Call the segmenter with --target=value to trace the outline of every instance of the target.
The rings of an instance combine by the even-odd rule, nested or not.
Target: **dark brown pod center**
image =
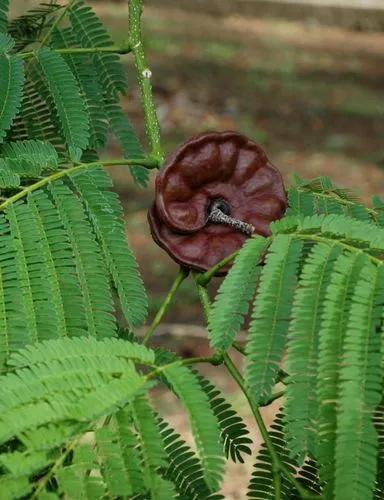
[[[213,210],[217,209],[224,213],[225,215],[230,216],[231,216],[231,209],[229,203],[223,199],[219,198],[220,199],[215,199],[210,201],[207,212],[208,217],[210,216]]]

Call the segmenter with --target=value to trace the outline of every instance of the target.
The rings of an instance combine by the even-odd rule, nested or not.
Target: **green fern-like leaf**
[[[4,159],[0,158],[0,189],[10,188],[14,188],[20,186],[20,176],[14,172],[10,169],[8,163]]]
[[[247,347],[246,379],[257,401],[270,397],[277,375],[285,347],[293,294],[295,288],[298,263],[302,249],[302,244],[289,236],[282,235],[276,237],[271,246],[261,275],[259,288],[254,303]]]
[[[383,293],[383,271],[370,262],[366,262],[360,273],[354,290],[348,324],[345,335],[342,363],[340,370],[340,399],[338,417],[336,452],[336,472],[334,498],[340,500],[347,497],[353,499],[370,498],[374,487],[377,463],[378,436],[374,426],[372,416],[382,397],[381,358],[380,348],[381,340],[376,330],[382,319],[384,298]]]
[[[298,470],[296,477],[297,480],[307,492],[308,496],[315,498],[324,498],[324,494],[319,476],[318,467],[315,461],[311,458],[307,458],[304,464]],[[297,490],[295,486],[291,484],[290,491],[287,496],[287,500],[301,500],[302,496]]]
[[[106,99],[105,107],[110,125],[122,148],[124,157],[129,158],[143,158],[143,151],[131,124],[122,110],[119,102],[113,96]],[[148,170],[139,166],[134,166],[129,168],[133,177],[133,178],[138,185],[144,187],[148,184],[149,175]]]
[[[58,495],[52,492],[56,499],[63,495],[69,498],[80,498],[84,499],[101,498],[107,493],[105,485],[100,477],[96,477],[88,472],[93,466],[93,470],[97,470],[98,466],[98,457],[92,445],[90,444],[81,444],[76,447],[74,451],[71,463],[65,467],[59,468],[55,476],[58,486],[57,491]],[[124,484],[124,477],[121,477],[121,483]],[[50,495],[47,491],[45,494]]]
[[[97,149],[106,145],[108,128],[108,123],[104,108],[103,99],[103,93],[96,70],[88,56],[82,55],[65,54],[63,56],[76,79],[80,90],[80,94],[83,100],[89,120],[90,132],[89,148]],[[59,48],[67,48],[76,47],[76,40],[72,31],[69,27],[63,30],[54,30],[51,39],[51,47],[56,49]]]
[[[9,206],[6,214],[9,224],[15,250],[15,259],[17,280],[21,284],[20,303],[20,314],[24,314],[25,320],[28,326],[27,330],[30,342],[35,342],[55,336],[55,320],[53,308],[50,299],[50,292],[46,277],[35,271],[36,267],[41,269],[44,264],[44,256],[38,234],[37,223],[32,212],[25,203]]]
[[[88,118],[78,85],[70,69],[61,55],[47,48],[42,48],[37,52],[38,68],[39,72],[43,76],[49,92],[47,97],[55,108],[62,132],[65,138],[69,153],[71,159],[76,161],[80,159],[82,151],[87,148],[89,140],[89,123]]]
[[[260,500],[274,500],[276,497],[276,480],[278,475],[280,486],[280,498],[283,500],[300,500],[302,496],[295,487],[280,470],[275,470],[268,449],[264,443],[257,455],[251,480],[249,486],[247,497]],[[303,466],[299,467],[295,460],[291,457],[285,436],[284,429],[284,414],[278,413],[269,431],[269,435],[271,442],[280,461],[291,474],[296,477],[297,481],[307,490],[309,498],[321,496],[322,492],[316,466],[312,459],[307,459]]]
[[[52,337],[57,330],[57,336],[74,336],[87,334],[87,326],[80,282],[77,277],[75,260],[69,237],[63,226],[62,221],[55,206],[46,191],[37,191],[28,197],[28,205],[34,215],[36,222],[36,233],[41,245],[41,250],[44,257],[45,266],[41,273],[47,281],[50,291],[50,299],[53,305],[57,319],[57,328],[51,332]]]
[[[61,339],[53,341],[46,341],[37,345],[30,345],[19,351],[14,353],[7,364],[14,369],[18,369],[48,364],[51,362],[60,362],[60,360],[83,359],[93,358],[97,361],[99,357],[108,356],[131,360],[137,363],[151,366],[155,365],[155,352],[140,344],[123,341],[119,339],[108,339],[98,340],[91,338],[78,337],[73,339]]]
[[[5,136],[5,132],[9,129],[17,113],[21,103],[22,92],[24,79],[23,70],[23,63],[20,57],[16,55],[8,55],[4,54],[0,56],[0,143],[2,142]]]
[[[247,497],[256,500],[271,500],[275,499],[275,481],[276,473],[273,469],[272,460],[265,444],[263,444],[257,455],[251,480],[249,484]],[[278,414],[269,432],[270,438],[274,446],[276,452],[280,460],[293,475],[295,471],[296,464],[290,456],[286,443],[283,428],[283,415]],[[291,488],[285,477],[279,474],[281,485],[281,498],[287,499],[291,491]]]
[[[162,437],[159,431],[155,415],[149,404],[148,400],[143,396],[136,399],[130,406],[130,410],[137,433],[137,440],[139,444],[141,469],[144,483],[153,496],[157,496],[155,488],[157,474],[156,472],[159,468],[166,467],[166,453],[164,449]]]
[[[243,421],[233,408],[223,397],[218,389],[203,377],[198,376],[201,386],[209,399],[211,407],[217,419],[220,430],[226,456],[231,458],[234,462],[244,463],[243,454],[251,455],[251,450],[249,446],[253,441],[248,437],[249,433]]]
[[[115,433],[110,426],[96,430],[95,437],[98,457],[102,462],[103,476],[106,482],[109,494],[114,497],[129,495],[133,495],[134,491],[131,484],[128,471],[126,470],[120,442],[116,437]],[[132,449],[131,452],[136,453]]]
[[[161,476],[157,474],[154,479],[152,491],[154,496],[155,495],[158,500],[169,500],[177,498],[176,491],[174,485],[170,481],[164,480]]]
[[[27,343],[31,341],[30,332],[29,328],[27,327],[25,309],[29,302],[26,286],[26,281],[22,282],[24,286],[18,287],[16,280],[20,272],[21,261],[16,260],[17,251],[14,238],[10,233],[10,225],[2,214],[0,220],[0,253],[2,257],[0,260],[0,332],[0,367],[3,368],[6,360],[12,350],[21,348]]]
[[[44,342],[19,352],[9,359],[14,372],[1,377],[1,394],[0,443],[6,443],[11,440],[13,447],[4,446],[0,454],[0,462],[3,468],[0,480],[0,493],[16,478],[23,486],[23,491],[36,489],[41,492],[41,480],[47,473],[47,478],[57,475],[59,491],[69,493],[76,485],[71,482],[77,480],[79,491],[109,491],[111,496],[123,482],[120,473],[131,474],[132,459],[126,461],[128,452],[132,453],[135,444],[121,441],[128,436],[127,432],[121,434],[121,428],[113,418],[113,427],[95,431],[98,454],[97,462],[92,456],[82,466],[77,459],[72,464],[62,458],[69,457],[63,445],[67,444],[71,451],[83,446],[82,435],[103,416],[115,413],[132,401],[150,387],[145,378],[136,372],[133,362],[152,363],[154,359],[153,353],[144,347],[115,339],[100,341],[94,339],[78,338]],[[87,480],[87,471],[100,467],[103,482]],[[120,493],[126,495],[130,491],[120,488]],[[69,471],[64,470],[69,464]],[[115,452],[121,453],[117,458]]]
[[[287,217],[275,222],[271,226],[273,234],[295,234],[296,238],[306,241],[323,241],[329,244],[334,244],[342,249],[347,249],[363,251],[368,255],[375,257],[380,257],[384,250],[384,229],[375,224],[357,220],[350,217],[331,214],[333,215],[325,215],[306,217]]]
[[[2,54],[9,51],[10,50],[14,47],[15,42],[11,36],[7,34],[0,31],[0,54]]]
[[[145,379],[134,370],[132,362],[138,358],[146,362],[148,358],[148,350],[116,339],[107,339],[100,341],[80,337],[73,339],[65,339],[44,342],[19,352],[10,358],[9,364],[14,367],[29,366],[25,368],[18,368],[15,373],[3,376],[2,383],[2,415],[0,423],[0,439],[2,443],[12,438],[13,433],[29,432],[39,427],[58,422],[66,422],[70,414],[72,423],[80,424],[97,419],[102,415],[114,410],[143,388],[147,385]]]
[[[49,0],[49,2],[42,2],[38,5],[28,10],[23,12],[23,14],[11,20],[8,26],[8,31],[16,40],[16,51],[20,51],[25,47],[33,43],[38,42],[45,30],[50,28],[57,18],[55,14],[59,12],[64,7],[55,0]]]
[[[45,265],[44,281],[46,282],[49,300],[52,305],[51,330],[49,334],[52,338],[69,336],[80,333],[85,334],[85,316],[81,301],[81,292],[74,279],[75,267],[66,234],[62,229],[60,220],[52,203],[45,192],[38,192],[28,197],[28,206],[35,224],[33,228],[40,243],[38,249]],[[60,241],[60,252],[57,251],[57,241]]]
[[[260,270],[259,264],[263,253],[266,249],[269,241],[261,237],[258,237],[254,239],[250,239],[244,244],[226,278],[221,285],[214,303],[213,304],[209,318],[209,330],[210,342],[213,348],[217,350],[227,350],[232,344],[236,334],[240,329],[249,308],[249,303],[255,291]]]
[[[382,500],[384,489],[384,406],[382,402],[375,410],[373,419],[375,427],[378,437],[378,448],[377,471],[376,482],[374,494],[374,500]]]
[[[358,219],[367,221],[378,222],[378,216],[375,210],[365,207],[361,202],[356,193],[350,190],[337,188],[328,177],[323,176],[309,181],[305,181],[297,176],[295,176],[295,183],[289,190],[289,207],[286,215],[302,215],[309,216],[317,214],[335,214],[346,215]]]
[[[9,0],[0,0],[0,33],[5,33],[7,32],[8,18]]]
[[[230,457],[233,461],[243,463],[243,454],[252,454],[249,446],[253,441],[248,437],[249,433],[242,419],[236,412],[233,407],[224,397],[221,392],[213,384],[203,377],[196,371],[192,371],[198,379],[201,387],[208,397],[211,408],[218,422],[222,442],[227,458]],[[177,357],[174,353],[160,349],[156,349],[156,365],[162,366],[177,361]],[[161,380],[167,384],[167,381],[163,376]]]
[[[117,195],[109,190],[112,184],[108,175],[101,168],[90,172],[72,177],[72,181],[81,194],[86,206],[87,211],[102,249],[106,263],[114,281],[121,303],[124,315],[130,327],[137,326],[145,320],[147,312],[147,301],[142,281],[139,275],[135,258],[128,246],[124,230],[122,209]]]
[[[132,426],[133,419],[131,414],[128,409],[124,409],[117,412],[111,423],[115,429],[115,433],[119,436],[119,441],[121,449],[122,458],[124,462],[126,475],[129,482],[132,493],[143,494],[147,489],[144,483],[144,477],[142,471],[139,443],[137,433]]]
[[[199,460],[194,452],[186,443],[168,424],[159,419],[159,426],[168,460],[168,466],[163,473],[163,477],[175,484],[180,499],[201,500],[218,500],[224,498],[220,495],[212,494],[204,479],[204,473]]]
[[[71,6],[69,15],[74,34],[81,47],[105,47],[113,45],[110,37],[99,19],[92,9],[81,1],[77,1]],[[121,64],[119,58],[116,54],[102,54],[96,53],[92,55],[92,60],[103,89],[106,94],[115,96],[120,92],[124,92],[127,85],[125,74]]]
[[[51,144],[35,140],[31,140],[29,141],[9,142],[4,145],[2,153],[10,170],[11,170],[22,177],[34,177],[39,176],[42,172],[56,169],[58,165],[58,154]]]
[[[37,81],[27,80],[24,86],[24,92],[20,111],[13,123],[12,127],[7,136],[7,141],[24,141],[33,138],[47,143],[51,143],[62,157],[67,158],[64,143],[56,118],[52,114],[51,110],[47,102],[41,96],[38,90],[42,87],[43,83],[40,75]]]
[[[343,254],[338,257],[334,267],[324,300],[324,309],[322,322],[319,334],[319,346],[317,388],[319,404],[318,425],[318,443],[317,454],[321,466],[320,470],[322,479],[325,485],[324,498],[332,498],[334,490],[335,458],[335,448],[337,427],[338,401],[340,386],[340,361],[342,357],[343,345],[350,307],[352,294],[362,267],[365,261],[364,257],[358,254]]]
[[[304,265],[294,300],[287,352],[287,368],[289,375],[288,384],[286,392],[287,400],[285,409],[287,424],[287,438],[293,454],[298,456],[302,461],[309,451],[313,454],[315,446],[315,438],[314,431],[318,408],[316,400],[316,372],[318,345],[318,335],[324,304],[325,292],[334,268],[335,261],[340,254],[340,248],[320,243],[313,247]]]
[[[199,456],[203,466],[205,479],[209,487],[215,492],[218,488],[222,478],[224,465],[223,454],[217,422],[206,395],[203,391],[196,376],[186,367],[179,365],[172,364],[164,367],[162,372],[185,407],[188,411],[192,430],[195,440]]]
[[[60,218],[68,236],[75,257],[76,273],[80,284],[85,312],[87,333],[93,336],[114,336],[116,332],[116,326],[113,315],[114,309],[112,295],[108,279],[108,271],[96,241],[80,200],[73,196],[73,192],[62,183],[56,182],[50,186],[49,190],[52,196]]]

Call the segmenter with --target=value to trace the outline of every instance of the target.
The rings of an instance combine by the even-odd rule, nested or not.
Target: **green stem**
[[[190,272],[185,268],[181,268],[172,285],[172,286],[159,309],[152,322],[145,334],[143,340],[143,344],[146,345],[157,327],[161,322],[169,307],[177,291],[182,283],[186,278]]]
[[[148,66],[143,48],[141,28],[142,0],[130,0],[129,5],[129,34],[130,46],[134,55],[135,62],[143,107],[146,132],[150,144],[151,154],[162,163],[164,159],[164,155],[162,150],[160,138],[160,128],[153,97],[151,78],[152,74]]]
[[[242,346],[241,346],[239,342],[235,341],[234,341],[232,345],[232,347],[240,353],[245,356],[246,354],[245,348]]]
[[[280,473],[282,473],[295,488],[303,499],[320,498],[309,494],[303,487],[294,477],[289,469],[280,460],[261,415],[258,407],[245,384],[243,377],[226,352],[223,356],[225,366],[232,377],[236,381],[248,402],[268,451],[271,459],[274,478],[275,500],[280,499],[281,485]]]
[[[287,376],[288,378],[288,373],[286,372],[282,369],[280,369],[277,376],[276,383],[280,383],[280,382],[284,384],[284,380]],[[243,355],[246,356],[246,351],[244,347],[240,345],[240,343],[236,341],[234,341],[232,345],[233,348]]]
[[[143,158],[139,159],[123,159],[100,161],[88,163],[84,163],[65,169],[59,171],[42,179],[37,182],[26,187],[0,204],[0,210],[5,210],[8,206],[40,188],[63,177],[89,169],[103,166],[126,165],[138,165],[143,166],[149,169],[155,168],[158,166],[158,162],[150,158]]]
[[[77,47],[69,48],[53,49],[55,53],[64,54],[74,54],[72,55],[81,54],[104,53],[114,53],[123,55],[131,52],[132,51],[130,46],[127,47],[112,46],[108,47],[95,47],[89,48],[85,47],[75,48]],[[27,52],[22,52],[18,54],[24,59],[34,57],[37,51],[29,51]]]
[[[270,406],[269,405],[278,399],[279,399],[285,395],[285,393],[284,389],[273,394],[272,395],[268,400],[264,401],[263,402],[263,403],[259,405],[262,407]]]
[[[212,279],[216,274],[218,272],[224,267],[232,262],[236,257],[238,253],[238,251],[236,251],[223,259],[204,273],[199,274],[197,278],[198,283],[203,286],[206,286]]]
[[[146,380],[151,380],[161,374],[167,369],[173,366],[179,365],[186,366],[203,363],[207,363],[211,364],[215,366],[222,363],[222,358],[215,356],[210,357],[199,357],[189,358],[182,360],[178,359],[170,363],[161,366],[153,367],[156,368],[146,376]]]

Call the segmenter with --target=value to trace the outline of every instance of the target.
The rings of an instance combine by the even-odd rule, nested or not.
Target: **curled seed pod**
[[[207,133],[190,139],[175,152],[159,172],[156,179],[156,198],[148,216],[153,238],[176,261],[180,264],[193,269],[205,271],[227,256],[239,249],[245,240],[252,233],[266,236],[270,234],[269,223],[282,217],[287,207],[287,198],[280,172],[269,161],[265,153],[258,145],[242,135],[235,132],[223,132],[221,133]]]

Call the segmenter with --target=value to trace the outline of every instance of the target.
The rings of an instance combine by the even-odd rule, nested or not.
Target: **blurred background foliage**
[[[339,185],[357,189],[366,203],[373,194],[384,195],[384,154],[382,145],[384,134],[384,0],[145,0],[144,23],[145,42],[163,135],[164,148],[168,154],[179,144],[192,135],[205,131],[236,129],[261,143],[270,158],[281,170],[288,184],[293,171],[306,178],[327,175]],[[126,172],[111,168],[118,192],[125,207],[128,236],[138,258],[151,301],[151,315],[156,310],[175,275],[177,267],[151,240],[145,214],[153,199],[153,177],[149,190],[140,190],[134,186]],[[159,331],[162,344],[171,343],[173,348],[180,339],[180,350],[186,354],[203,355],[207,348],[203,341],[205,333],[199,326],[203,323],[197,296],[190,281],[185,281],[177,297],[175,304]],[[127,1],[94,0],[89,2],[103,19],[117,42],[127,37]],[[142,111],[130,56],[125,56],[131,89],[124,102],[124,107],[143,140]],[[245,498],[243,477],[250,471],[233,465],[224,491],[228,499]],[[30,0],[10,0],[14,15],[19,15],[37,2]],[[174,424],[183,431],[184,417],[176,410],[170,409]],[[215,369],[215,381],[227,391],[233,389]],[[233,392],[234,406],[243,406],[242,400]],[[117,145],[111,144],[111,155],[118,156]],[[161,401],[165,406],[171,402]]]

